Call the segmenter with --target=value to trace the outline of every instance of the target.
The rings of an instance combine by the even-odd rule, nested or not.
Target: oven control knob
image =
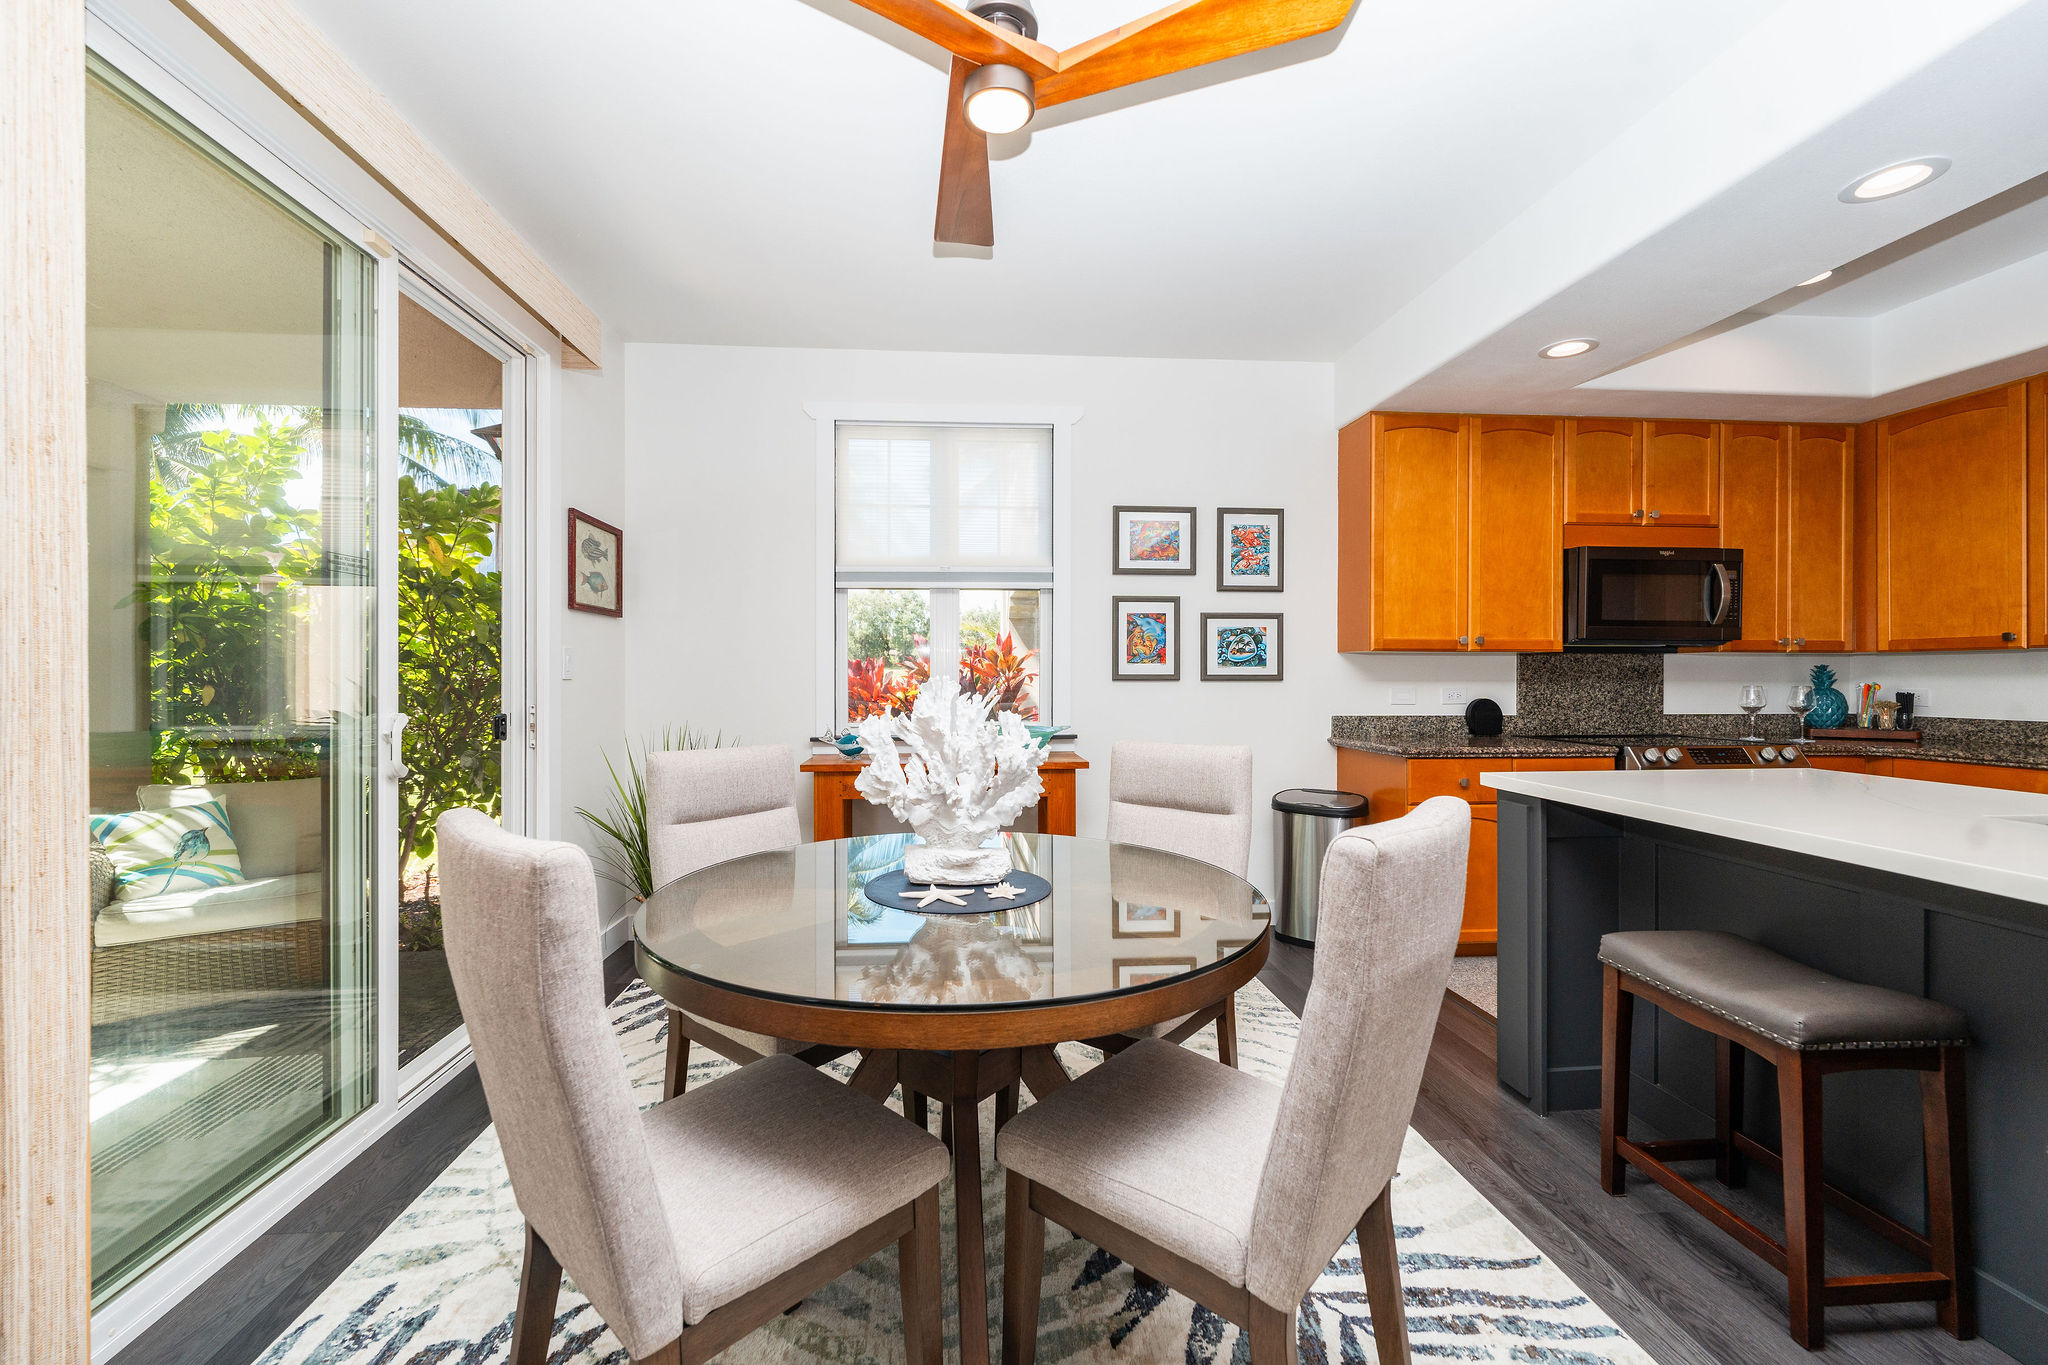
[[[1799,755],[1797,749],[1790,747],[1780,748],[1779,756],[1780,762],[1791,763],[1797,761]]]
[[[1662,754],[1657,748],[1648,748],[1642,752],[1643,762],[1650,764],[1656,764],[1662,762]]]
[[[1776,748],[1771,746],[1766,746],[1760,750],[1758,755],[1761,760],[1766,763],[1773,761],[1778,757],[1778,752]]]
[[[1668,761],[1675,763],[1680,761],[1683,757],[1683,751],[1679,748],[1674,746],[1668,748],[1664,751],[1665,757]]]

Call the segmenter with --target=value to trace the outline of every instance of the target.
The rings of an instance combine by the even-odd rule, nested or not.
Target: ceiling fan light
[[[992,63],[976,68],[967,78],[963,95],[966,117],[971,124],[985,134],[997,135],[1016,132],[1029,124],[1035,113],[1035,83],[1027,72],[1008,64]]]

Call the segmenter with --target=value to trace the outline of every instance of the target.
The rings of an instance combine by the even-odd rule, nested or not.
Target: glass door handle
[[[403,733],[410,719],[405,713],[393,713],[386,724],[385,736],[392,776],[401,781],[410,776],[411,769],[403,760]]]

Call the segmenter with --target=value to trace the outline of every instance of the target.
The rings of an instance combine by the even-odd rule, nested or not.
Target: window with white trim
[[[842,422],[835,425],[835,595],[840,659],[844,662],[840,723],[908,710],[921,686],[932,676],[958,675],[963,690],[999,696],[998,707],[1034,721],[1051,714],[1049,649],[1054,598],[1053,434],[1051,427],[894,425]]]

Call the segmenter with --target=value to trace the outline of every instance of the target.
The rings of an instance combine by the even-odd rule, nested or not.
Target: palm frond
[[[604,757],[613,786],[608,808],[601,813],[579,806],[575,812],[601,836],[598,857],[605,877],[643,900],[654,891],[650,852],[645,770],[647,757],[655,752],[726,747],[722,730],[707,740],[702,733],[686,726],[664,728],[657,740],[643,741],[636,749],[629,744],[625,755],[626,769],[623,775],[607,753]]]

